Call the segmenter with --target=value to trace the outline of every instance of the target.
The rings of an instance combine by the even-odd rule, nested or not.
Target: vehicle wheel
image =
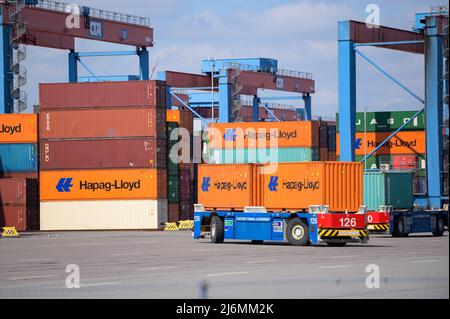
[[[405,229],[404,218],[402,217],[400,217],[395,220],[393,236],[396,237],[404,237],[408,235],[406,234],[405,233]]]
[[[444,222],[442,218],[438,218],[436,224],[436,231],[434,232],[433,233],[434,236],[442,236],[444,232]]]
[[[286,235],[288,240],[292,245],[299,246],[304,246],[308,244],[309,242],[309,227],[298,218],[293,218],[288,222],[286,230],[287,234]]]
[[[219,217],[214,215],[211,221],[211,242],[214,243],[223,243],[224,239],[224,224],[223,220]]]
[[[252,240],[252,242],[251,240],[252,244],[259,245],[263,244],[265,242],[262,240]]]
[[[343,247],[347,245],[347,243],[345,242],[327,242],[327,245],[335,247]]]

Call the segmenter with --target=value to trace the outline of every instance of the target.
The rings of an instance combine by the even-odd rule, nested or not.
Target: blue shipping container
[[[26,172],[37,171],[38,166],[37,155],[37,144],[0,144],[0,172]]]

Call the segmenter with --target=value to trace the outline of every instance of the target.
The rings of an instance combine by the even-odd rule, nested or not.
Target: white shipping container
[[[146,230],[162,229],[167,221],[168,204],[167,200],[98,200],[93,201],[62,201],[40,202],[40,229],[44,231],[65,230]]]

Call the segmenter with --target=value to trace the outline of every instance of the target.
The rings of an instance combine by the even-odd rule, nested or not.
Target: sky
[[[154,31],[154,47],[150,49],[150,69],[154,67],[157,60],[156,71],[172,70],[195,73],[200,73],[201,60],[208,58],[237,58],[260,57],[277,59],[280,68],[300,71],[311,72],[316,82],[316,92],[312,98],[313,115],[333,116],[338,110],[338,82],[337,21],[348,19],[366,21],[366,5],[374,3],[380,8],[380,24],[409,30],[413,27],[415,13],[429,11],[430,6],[445,5],[446,1],[401,0],[397,1],[386,0],[372,1],[280,0],[116,0],[83,0],[76,3],[97,8],[149,17]],[[362,59],[357,56],[357,110],[378,111],[403,110],[416,110],[421,108],[421,103],[401,89]],[[24,65],[27,69],[28,83],[25,88],[28,95],[29,111],[38,101],[38,83],[63,82],[68,81],[68,52],[58,50],[28,46]],[[424,94],[424,70],[423,55],[404,53],[383,49],[365,47],[360,49],[409,88],[423,98]],[[85,61],[96,75],[138,74],[138,61],[136,57],[90,58]],[[76,50],[80,52],[88,51],[129,50],[128,47],[87,40],[76,40]],[[88,75],[80,65],[80,75]]]

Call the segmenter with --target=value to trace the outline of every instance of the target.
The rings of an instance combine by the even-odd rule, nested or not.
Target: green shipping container
[[[171,203],[178,203],[179,201],[180,196],[179,191],[179,177],[177,176],[168,176],[168,202]]]
[[[377,171],[375,172],[364,172],[364,203],[367,207],[367,210],[371,211],[378,210],[381,205],[389,205],[396,209],[408,209],[413,207],[414,198],[413,195],[413,176],[412,172],[396,172],[392,171],[386,172]]]
[[[319,160],[319,152],[317,148],[280,148],[268,149],[264,148],[256,149],[240,148],[242,149],[214,149],[213,154],[214,160],[216,164],[234,164],[253,163],[276,162],[294,162],[317,161]]]
[[[394,131],[409,120],[413,116],[419,111],[394,111],[390,112],[366,112],[367,125],[366,128],[367,132],[387,132]],[[424,113],[422,113],[403,129],[404,130],[408,131],[425,130],[425,122]],[[356,115],[356,132],[364,132],[365,128],[364,119],[364,112],[358,112]],[[337,113],[336,118],[337,131],[339,132],[339,117]]]

